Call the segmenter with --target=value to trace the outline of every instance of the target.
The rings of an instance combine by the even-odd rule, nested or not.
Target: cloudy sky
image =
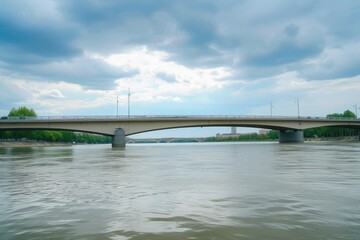
[[[117,97],[119,115],[127,115],[128,89],[131,93],[131,115],[270,115],[271,104],[273,115],[297,116],[297,97],[300,104],[300,114],[304,116],[320,116],[349,109],[355,112],[355,104],[360,105],[360,1],[354,0],[339,1],[335,0],[272,1],[212,0],[203,1],[139,0],[53,0],[2,0],[0,11],[0,115],[6,115],[12,107],[26,106],[33,109],[41,116],[86,115],[117,115]]]

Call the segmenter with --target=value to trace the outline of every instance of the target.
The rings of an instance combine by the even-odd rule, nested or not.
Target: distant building
[[[220,134],[222,133],[217,133],[216,136],[218,138],[235,137],[238,137],[239,136],[253,134],[258,134],[255,132],[250,132],[248,133],[235,133],[237,134],[228,133]]]
[[[237,135],[237,128],[235,127],[231,127],[231,134],[233,135]]]
[[[224,133],[226,134],[217,133],[216,136],[217,138],[232,137],[236,137],[242,134],[238,134]]]
[[[237,128],[235,127],[231,127],[231,133],[223,133],[225,134],[217,133],[216,136],[217,138],[226,137],[236,137],[241,135],[243,134],[238,134],[237,132]]]
[[[260,129],[259,131],[259,135],[264,135],[268,134],[271,130],[267,129]]]

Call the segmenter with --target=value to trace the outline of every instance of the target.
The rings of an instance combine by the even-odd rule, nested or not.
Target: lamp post
[[[130,118],[130,91],[128,87],[128,118]]]
[[[118,106],[119,102],[118,97],[117,95],[117,115],[116,115],[118,118]]]
[[[270,106],[270,116],[272,116],[273,109],[273,105],[271,101]]]
[[[355,114],[357,120],[358,112],[358,107],[356,103],[353,107],[355,108]]]
[[[299,99],[297,96],[297,107],[298,117],[300,117],[300,108]]]

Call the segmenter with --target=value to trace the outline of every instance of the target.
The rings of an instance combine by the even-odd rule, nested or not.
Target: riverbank
[[[11,148],[16,147],[37,147],[56,146],[66,146],[75,145],[71,143],[48,142],[26,141],[0,141],[0,148],[11,147]],[[348,136],[346,137],[335,137],[313,138],[305,138],[305,142],[318,141],[339,141],[346,142],[359,141],[359,137],[357,136]],[[233,141],[221,139],[222,140],[216,141],[212,141],[215,142],[259,142],[262,140],[246,141]],[[279,140],[275,140],[271,139],[273,140],[263,140],[267,142],[273,141],[277,141]],[[83,144],[85,143],[81,143],[79,144]]]
[[[51,142],[39,142],[21,141],[0,141],[0,148],[4,148],[9,147],[13,148],[16,147],[36,147],[53,146],[67,146],[72,145],[71,143],[67,143]]]
[[[315,138],[305,138],[305,141],[345,141],[343,142],[350,141],[348,142],[353,141],[359,141],[359,137],[357,136],[347,136],[345,137],[331,137]]]

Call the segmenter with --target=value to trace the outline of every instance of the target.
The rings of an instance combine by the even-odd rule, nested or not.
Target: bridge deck
[[[130,115],[132,116],[122,115],[117,116],[111,115],[106,115],[102,116],[40,116],[32,117],[28,116],[14,117],[4,116],[0,118],[0,121],[21,121],[25,120],[30,121],[37,121],[60,120],[78,121],[90,120],[111,121],[116,120],[121,121],[138,120],[142,120],[146,119],[151,120],[163,120],[168,119],[172,120],[189,119],[206,119],[213,120],[224,119],[233,120],[244,119],[279,120],[309,120],[313,121],[316,120],[323,121],[321,120],[334,121],[359,121],[360,119],[344,117],[325,117],[303,116],[277,116],[255,115]]]
[[[350,118],[336,118],[310,117],[278,116],[245,116],[223,115],[186,115],[188,116],[177,115],[173,116],[169,115],[133,115],[129,116],[51,116],[29,117],[2,117],[0,120],[0,129],[50,129],[67,130],[89,132],[108,135],[114,135],[115,129],[120,128],[124,130],[126,135],[130,135],[138,133],[165,129],[189,127],[229,126],[248,127],[262,128],[278,130],[301,130],[318,127],[332,126],[356,128],[360,129],[360,119]]]

